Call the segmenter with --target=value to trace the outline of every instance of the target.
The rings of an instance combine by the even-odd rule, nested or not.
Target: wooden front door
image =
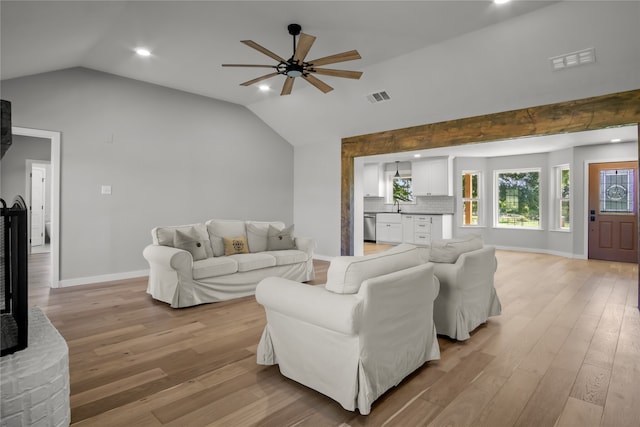
[[[616,162],[614,163],[595,163],[589,165],[588,239],[588,258],[593,259],[636,263],[638,259],[637,252],[637,219],[636,215],[637,173],[637,162]]]

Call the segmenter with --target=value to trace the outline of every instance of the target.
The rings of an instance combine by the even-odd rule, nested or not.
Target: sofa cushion
[[[175,231],[174,240],[174,247],[185,250],[191,253],[194,261],[202,260],[207,258],[204,239],[197,233],[195,229],[191,228],[185,232],[179,229]]]
[[[436,263],[455,263],[461,254],[482,248],[483,246],[482,238],[477,235],[470,235],[459,238],[438,240],[432,241],[429,256],[429,261]]]
[[[308,261],[309,257],[307,253],[299,250],[281,250],[277,251],[270,251],[267,253],[275,258],[277,266],[294,264]]]
[[[194,229],[197,233],[204,241],[204,247],[208,257],[213,257],[213,252],[212,247],[207,230],[207,227],[203,224],[188,224],[190,225],[155,227],[152,231],[152,235],[153,243],[158,245],[174,247],[174,238],[176,229],[187,233],[190,229]]]
[[[281,222],[270,222],[250,221],[246,221],[246,227],[247,239],[249,247],[249,251],[253,253],[258,252],[262,252],[267,250],[267,240],[270,226],[272,226],[279,230],[284,230],[285,224]]]
[[[342,294],[352,294],[357,293],[362,282],[370,278],[383,275],[419,265],[423,263],[416,246],[408,244],[401,244],[387,251],[375,254],[364,256],[342,256],[333,258],[327,272],[327,281],[325,288],[332,292]]]
[[[212,257],[203,260],[194,262],[192,270],[194,280],[197,280],[236,273],[238,269],[238,265],[236,261],[229,257]]]
[[[270,225],[269,228],[267,240],[267,250],[271,251],[278,250],[284,250],[295,249],[295,244],[293,234],[294,224],[286,228],[279,230],[277,228]]]
[[[249,253],[247,242],[244,236],[229,238],[223,238],[224,242],[225,252],[225,256],[237,254],[242,254]]]
[[[223,238],[233,238],[242,236],[246,238],[246,229],[244,221],[234,220],[221,220],[213,219],[206,222],[206,228],[212,247],[214,256],[221,256],[225,255],[225,250]]]
[[[237,262],[238,268],[238,272],[243,272],[261,269],[264,268],[272,267],[276,265],[276,261],[275,257],[265,252],[259,253],[253,253],[239,254],[228,256],[232,259]]]

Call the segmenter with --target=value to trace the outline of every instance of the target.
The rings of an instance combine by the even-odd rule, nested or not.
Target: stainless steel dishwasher
[[[376,242],[376,213],[364,213],[364,241],[371,241]]]

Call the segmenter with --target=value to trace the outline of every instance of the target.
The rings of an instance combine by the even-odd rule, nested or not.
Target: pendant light
[[[400,178],[400,176],[398,168],[399,161],[396,161],[396,169],[397,169],[395,174],[394,177],[395,178]]]

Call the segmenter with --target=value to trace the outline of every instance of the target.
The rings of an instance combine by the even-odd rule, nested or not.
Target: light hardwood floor
[[[242,426],[551,426],[638,426],[640,421],[640,317],[637,307],[637,265],[568,259],[549,255],[499,251],[496,287],[503,306],[503,315],[492,318],[463,343],[439,337],[442,354],[441,360],[427,363],[376,401],[369,416],[346,411],[327,397],[283,377],[276,366],[266,367],[255,364],[256,347],[266,320],[263,309],[252,297],[176,310],[152,299],[145,293],[146,279],[132,280],[52,290],[38,287],[30,289],[30,303],[41,307],[68,342],[70,353],[72,424],[79,426],[188,426],[211,425]],[[328,263],[317,261],[317,283],[324,283]]]

